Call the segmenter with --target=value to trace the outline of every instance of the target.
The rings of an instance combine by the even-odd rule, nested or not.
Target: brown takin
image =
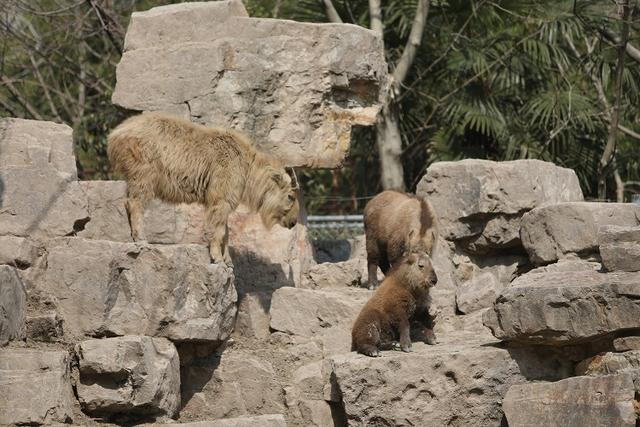
[[[433,209],[428,201],[417,196],[392,190],[388,190],[377,195],[366,204],[364,211],[364,225],[365,231],[368,268],[368,289],[374,289],[378,286],[377,273],[377,266],[386,275],[389,270],[402,256],[410,247],[413,252],[423,251],[432,256],[437,237],[436,217]]]
[[[398,341],[402,351],[411,352],[410,323],[423,300],[428,298],[429,289],[437,283],[437,277],[433,269],[429,255],[423,252],[410,254],[400,259],[393,267],[380,286],[363,308],[355,321],[352,331],[352,350],[370,356],[379,356],[379,350],[387,350],[393,348]],[[424,331],[426,343],[435,344],[435,336],[431,328]]]
[[[242,202],[253,211],[259,213],[265,226],[270,229],[276,223],[291,228],[296,224],[299,207],[296,188],[280,162],[265,153],[258,152],[246,136],[232,130],[206,127],[164,113],[149,113],[132,117],[115,128],[108,137],[108,156],[115,168],[125,176],[127,183],[127,200],[126,205],[134,241],[145,240],[143,225],[143,215],[146,206],[151,199],[155,198],[174,203],[202,203],[205,207],[205,237],[209,240],[211,257],[214,262],[230,261],[227,246],[228,235],[227,224],[228,215]]]

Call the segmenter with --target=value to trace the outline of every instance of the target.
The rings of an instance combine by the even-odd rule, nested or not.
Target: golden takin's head
[[[436,285],[438,279],[430,257],[428,253],[424,251],[419,251],[406,254],[401,260],[398,268],[403,276],[406,283],[414,290],[427,290]]]
[[[264,193],[259,212],[265,227],[270,228],[275,224],[279,224],[284,227],[291,228],[295,226],[298,220],[299,208],[298,194],[299,188],[294,172],[290,175],[286,172],[284,168],[269,168],[267,189]]]

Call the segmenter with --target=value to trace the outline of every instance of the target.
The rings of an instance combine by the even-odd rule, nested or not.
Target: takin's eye
[[[295,200],[295,195],[291,194],[289,194],[288,197],[288,201],[290,202],[294,202]]]

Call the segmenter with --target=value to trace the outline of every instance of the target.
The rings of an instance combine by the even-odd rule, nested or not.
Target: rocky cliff
[[[209,427],[290,426],[421,426],[636,425],[640,385],[640,205],[585,202],[574,171],[532,159],[499,163],[476,159],[432,164],[416,190],[431,200],[443,230],[434,259],[439,282],[432,292],[438,344],[414,343],[413,353],[383,352],[379,359],[350,353],[350,331],[353,320],[371,293],[359,286],[367,269],[362,237],[352,242],[349,256],[337,262],[316,263],[304,224],[265,231],[256,217],[241,209],[229,218],[233,267],[211,263],[202,236],[202,208],[154,202],[144,216],[148,243],[132,243],[124,204],[127,185],[122,182],[77,182],[70,127],[15,118],[0,120],[0,425],[169,425]],[[168,6],[133,15],[113,101],[132,109],[173,111],[197,122],[223,124],[243,129],[290,165],[336,166],[346,153],[351,125],[371,122],[386,76],[379,40],[369,31],[349,25],[318,25],[249,18],[239,0]]]

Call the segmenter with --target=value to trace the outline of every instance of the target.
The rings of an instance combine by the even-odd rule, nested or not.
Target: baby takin
[[[379,355],[379,350],[389,350],[399,341],[400,347],[405,352],[411,351],[410,322],[418,310],[422,307],[428,306],[429,289],[437,283],[437,277],[433,269],[429,255],[424,252],[414,252],[398,260],[373,295],[360,312],[353,326],[352,333],[352,350],[370,356],[374,357]],[[435,337],[430,329],[424,331],[427,343],[435,344]]]
[[[299,209],[297,186],[292,184],[292,179],[278,160],[268,154],[257,151],[246,136],[233,130],[205,127],[164,113],[146,113],[127,119],[113,130],[108,137],[108,156],[115,169],[123,174],[127,182],[127,198],[126,207],[134,241],[146,240],[143,227],[143,218],[145,207],[154,197],[172,203],[202,203],[205,207],[205,236],[209,242],[210,254],[213,262],[230,261],[227,245],[228,239],[227,219],[230,214],[241,202],[260,215],[263,223],[269,229],[276,223],[291,229],[296,223]]]
[[[418,196],[392,190],[387,190],[377,195],[366,204],[364,211],[364,222],[368,268],[368,289],[374,289],[378,286],[377,267],[386,275],[389,270],[402,256],[411,247],[413,251],[423,251],[432,256],[437,237],[437,229],[435,212],[428,201]]]

